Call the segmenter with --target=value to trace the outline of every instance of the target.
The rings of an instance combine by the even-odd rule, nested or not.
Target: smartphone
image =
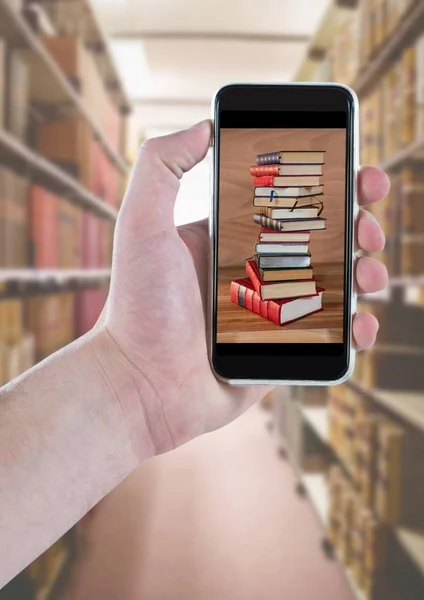
[[[212,369],[219,379],[232,384],[282,383],[305,385],[329,385],[343,382],[353,370],[355,354],[352,342],[352,316],[357,307],[353,284],[354,256],[354,224],[357,213],[356,183],[359,166],[358,131],[358,103],[355,93],[346,86],[334,84],[297,84],[281,85],[235,84],[220,88],[214,99],[214,134],[213,189],[210,225],[211,249],[211,273],[209,307],[209,350]]]

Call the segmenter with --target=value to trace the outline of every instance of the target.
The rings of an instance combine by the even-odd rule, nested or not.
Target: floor
[[[154,459],[141,467],[101,503],[85,523],[87,542],[82,558],[75,568],[72,584],[65,596],[67,600],[86,600],[96,598],[104,600],[222,600],[329,600],[353,600],[340,567],[322,554],[320,547],[322,532],[319,523],[307,500],[299,498],[294,491],[295,481],[289,465],[278,456],[276,434],[266,431],[269,414],[256,406],[239,420],[222,430],[195,441],[170,454]]]
[[[306,317],[290,324],[280,327],[253,313],[232,303],[230,299],[230,282],[234,279],[246,277],[244,266],[222,268],[219,272],[218,303],[218,342],[223,343],[314,343],[343,343],[343,263],[323,263],[314,265],[314,274],[320,287],[326,288],[323,297],[323,311]]]

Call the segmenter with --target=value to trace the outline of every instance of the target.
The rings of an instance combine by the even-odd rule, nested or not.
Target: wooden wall
[[[219,237],[219,267],[244,265],[244,261],[254,253],[254,246],[259,229],[253,222],[254,207],[252,203],[253,195],[252,178],[249,173],[249,167],[255,163],[256,154],[280,150],[326,150],[326,161],[323,180],[325,187],[323,216],[327,218],[327,231],[311,233],[311,251],[314,263],[343,261],[344,255],[345,161],[345,130],[336,129],[330,130],[310,130],[222,129],[221,136],[220,204],[219,211],[220,226]]]

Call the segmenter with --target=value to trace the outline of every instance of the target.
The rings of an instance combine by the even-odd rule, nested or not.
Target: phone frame
[[[284,385],[325,386],[341,384],[350,377],[354,369],[356,352],[353,344],[352,327],[353,317],[356,312],[357,304],[357,296],[354,284],[354,275],[356,258],[354,229],[359,210],[357,194],[358,188],[358,176],[360,168],[359,153],[359,103],[356,93],[346,85],[334,83],[316,82],[318,83],[302,82],[298,83],[268,84],[260,83],[232,84],[221,87],[215,94],[212,103],[213,129],[213,137],[211,143],[213,147],[213,165],[211,171],[212,192],[210,198],[209,238],[210,244],[208,308],[207,312],[208,350],[210,365],[215,377],[222,382],[232,385]],[[216,371],[213,360],[215,341],[214,337],[215,305],[215,298],[217,298],[218,272],[217,256],[218,250],[215,233],[219,228],[218,215],[218,203],[219,189],[217,173],[219,172],[219,147],[214,141],[218,139],[219,131],[219,110],[218,97],[221,92],[227,88],[238,87],[253,87],[272,88],[306,88],[310,87],[340,89],[350,96],[353,113],[353,126],[350,133],[353,137],[352,152],[352,165],[353,169],[352,186],[352,213],[350,223],[352,230],[350,234],[351,244],[349,248],[352,261],[350,268],[350,313],[347,320],[347,340],[348,350],[347,355],[348,367],[344,375],[339,378],[326,380],[300,379],[250,379],[226,378]],[[345,255],[344,267],[349,267]]]

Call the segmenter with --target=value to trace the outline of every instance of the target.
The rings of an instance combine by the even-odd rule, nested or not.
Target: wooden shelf
[[[14,283],[26,285],[36,284],[41,285],[64,285],[71,282],[75,282],[106,281],[110,279],[111,273],[110,269],[0,269],[0,284],[12,284]]]
[[[327,50],[329,49],[333,41],[335,33],[343,26],[352,15],[352,11],[355,7],[353,1],[351,6],[341,6],[341,3],[336,0],[332,0],[324,15],[316,32],[310,40],[305,56],[293,81],[314,81],[318,70]]]
[[[96,212],[100,215],[116,221],[117,215],[117,211],[91,192],[65,171],[29,148],[19,140],[5,131],[0,130],[0,146],[2,158],[7,161],[13,158],[13,166],[17,165],[25,174],[30,174],[32,179],[36,182],[55,192],[63,194],[72,201],[77,202],[83,207]]]
[[[56,585],[62,573],[67,567],[71,559],[67,551],[63,550],[62,552],[55,557],[55,562],[54,567],[52,570],[52,579],[36,591],[35,600],[49,600]]]
[[[326,482],[325,475],[321,473],[315,473],[313,474],[303,474],[301,480],[302,483],[319,518],[325,527],[327,525],[329,508],[328,488]]]
[[[424,432],[424,392],[412,392],[373,390],[367,389],[357,382],[353,380],[347,380],[347,385],[357,392],[380,404],[394,414],[400,417],[405,421]]]
[[[416,531],[403,528],[399,528],[395,530],[395,534],[400,544],[413,561],[416,566],[423,575],[424,573],[424,531]]]
[[[318,474],[306,474],[302,476],[301,481],[304,486],[310,501],[324,527],[327,528],[329,508],[329,498],[327,482],[324,474]],[[348,583],[354,597],[358,600],[365,600],[364,596],[350,572],[336,552],[335,555],[337,559],[342,566]]]
[[[122,113],[127,114],[131,111],[131,106],[120,77],[111,52],[108,41],[90,0],[37,0],[48,13],[50,18],[59,32],[65,31],[82,37],[86,45],[93,50],[99,72],[104,74],[105,85],[114,103]]]
[[[421,0],[415,0],[414,4],[407,12],[396,28],[396,29],[377,52],[368,65],[360,69],[361,73],[354,86],[358,95],[365,95],[381,78],[402,50],[408,45],[410,45],[424,28],[424,2]]]
[[[80,115],[87,120],[96,136],[99,140],[110,159],[124,174],[128,174],[130,168],[126,161],[111,145],[94,117],[85,105],[81,97],[68,80],[40,40],[33,32],[23,16],[6,0],[0,0],[0,35],[19,47],[28,59],[32,70],[31,81],[33,100],[42,103],[48,102],[57,106],[62,105],[68,109],[70,107]]]
[[[328,409],[325,407],[310,407],[302,406],[301,409],[304,418],[310,426],[316,433],[321,440],[326,444],[328,444],[328,436],[329,422]]]
[[[417,140],[405,148],[401,150],[391,158],[388,159],[382,162],[380,166],[383,170],[388,171],[396,170],[404,165],[409,162],[424,161],[424,140]],[[424,2],[423,7],[424,9]]]

